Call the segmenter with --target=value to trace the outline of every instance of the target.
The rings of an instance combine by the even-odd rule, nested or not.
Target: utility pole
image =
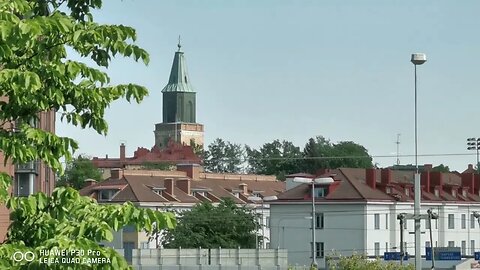
[[[428,209],[427,212],[429,225],[430,241],[431,252],[432,264],[432,268],[430,269],[434,270],[435,268],[435,255],[433,241],[432,227],[431,220],[434,219],[438,219],[438,214],[434,213],[433,213],[432,209]]]
[[[395,142],[397,146],[396,157],[397,157],[396,164],[396,165],[400,165],[400,161],[399,157],[400,153],[399,151],[400,141],[400,135],[402,134],[398,133],[397,136],[397,141]]]
[[[403,241],[404,226],[405,214],[399,214],[398,216],[397,214],[397,219],[399,219],[400,225],[400,265],[404,264],[403,263],[404,253],[404,239]]]

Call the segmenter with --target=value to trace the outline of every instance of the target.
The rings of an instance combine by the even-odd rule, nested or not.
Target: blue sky
[[[348,140],[364,145],[372,156],[392,156],[373,158],[382,166],[392,165],[395,161],[397,132],[401,134],[400,155],[414,154],[414,70],[410,60],[411,52],[427,53],[428,63],[418,67],[418,98],[419,154],[436,156],[420,156],[419,163],[447,164],[453,169],[464,170],[468,163],[476,163],[475,153],[466,150],[466,137],[480,136],[477,120],[480,79],[478,65],[480,58],[479,15],[480,1],[373,1],[369,0],[331,1],[242,0],[222,1],[173,1],[125,0],[121,1],[104,1],[104,8],[96,14],[96,20],[103,23],[129,25],[137,29],[138,43],[150,53],[151,61],[148,67],[129,59],[115,59],[108,70],[113,83],[135,82],[149,88],[150,94],[140,105],[119,101],[112,104],[106,114],[110,133],[105,137],[88,130],[57,124],[58,135],[74,137],[80,144],[79,152],[94,156],[118,156],[120,142],[126,142],[128,156],[139,146],[150,147],[154,144],[153,125],[161,121],[161,90],[167,83],[178,36],[181,35],[191,81],[197,93],[197,121],[205,125],[205,137],[207,145],[218,137],[233,142],[257,147],[278,138],[289,140],[302,147],[311,136],[322,135],[334,142]],[[414,163],[414,157],[401,157],[401,164]]]

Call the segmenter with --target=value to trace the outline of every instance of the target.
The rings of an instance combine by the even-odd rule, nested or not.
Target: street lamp
[[[312,208],[311,218],[312,218],[311,228],[312,230],[312,260],[311,267],[315,267],[316,270],[318,265],[316,259],[316,239],[315,222],[316,220],[315,215],[316,215],[315,208],[315,183],[322,184],[328,184],[334,182],[334,180],[330,177],[321,177],[313,179],[310,178],[296,177],[293,180],[294,182],[311,184]]]
[[[477,171],[479,168],[479,158],[480,142],[480,138],[468,138],[467,141],[467,149],[470,150],[476,150]]]
[[[415,270],[421,270],[421,248],[420,244],[421,240],[420,223],[420,217],[421,197],[420,176],[418,166],[418,146],[417,123],[417,65],[423,65],[426,61],[426,55],[422,53],[415,53],[411,55],[411,61],[414,65],[415,79],[415,100],[414,98],[415,121],[414,123],[415,127],[414,131],[415,135],[415,168],[416,168],[414,180],[415,197],[414,200],[414,214],[416,218],[414,219],[415,223]]]
[[[278,199],[277,196],[271,196],[261,197],[251,196],[247,199],[253,202],[261,202],[262,211],[261,212],[261,221],[260,225],[262,228],[262,249],[264,249],[266,248],[265,243],[265,239],[264,241],[265,235],[265,230],[266,224],[264,224],[264,220],[265,214],[264,215],[265,206],[264,202],[267,201],[273,201]],[[256,239],[256,248],[258,248],[258,230],[257,228]],[[255,210],[257,209],[256,207]]]

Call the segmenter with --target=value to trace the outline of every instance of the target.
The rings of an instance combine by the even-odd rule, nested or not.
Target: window
[[[266,245],[266,249],[270,249],[270,242],[267,242]]]
[[[388,225],[389,221],[388,218],[388,214],[385,214],[385,229],[388,229]]]
[[[374,227],[376,230],[380,229],[380,219],[379,214],[374,214]]]
[[[434,193],[436,197],[439,197],[439,190],[437,189],[435,189]]]
[[[315,248],[316,258],[323,258],[324,256],[324,242],[316,242]],[[313,248],[312,244],[311,247]]]
[[[457,191],[456,190],[452,190],[452,196],[455,197],[457,196]]]
[[[385,252],[388,252],[388,242],[385,242]]]
[[[135,225],[128,225],[123,227],[123,232],[129,233],[132,232],[136,232],[136,230]]]
[[[448,247],[455,247],[455,242],[453,241],[448,241]]]
[[[462,256],[465,256],[466,254],[466,241],[463,240],[461,243],[461,248]]]
[[[438,229],[438,219],[435,219],[435,229]]]
[[[316,187],[314,193],[316,198],[320,198],[324,197],[328,195],[328,189],[324,187]]]
[[[473,214],[471,214],[470,217],[470,228],[474,229],[475,227],[475,218]]]
[[[148,242],[141,242],[141,249],[148,249],[149,247]]]
[[[454,223],[454,214],[448,214],[448,229],[453,229],[455,228]]]
[[[410,196],[410,193],[408,188],[405,188],[405,194],[406,196]]]
[[[404,229],[407,230],[408,228],[407,223],[408,225],[408,221],[409,220],[405,219],[403,225],[404,223]]]
[[[316,213],[315,218],[316,218],[315,223],[316,230],[317,229],[323,229],[324,227],[324,214],[322,213]]]
[[[467,197],[467,191],[464,189],[462,192],[462,196],[465,197]]]
[[[380,254],[380,244],[379,242],[375,242],[374,245],[374,254],[375,252],[374,256],[379,256]]]
[[[100,190],[98,196],[99,201],[108,201],[112,199],[116,193],[118,191],[114,190]]]
[[[425,243],[425,247],[431,247],[430,241],[426,241]]]
[[[391,193],[391,188],[390,187],[386,187],[386,193],[389,194]]]
[[[265,227],[269,228],[270,226],[270,218],[268,215],[265,220]]]
[[[461,227],[462,229],[466,229],[466,214],[462,214],[461,217]]]
[[[472,255],[474,255],[475,249],[475,240],[471,240],[470,246],[471,254]]]

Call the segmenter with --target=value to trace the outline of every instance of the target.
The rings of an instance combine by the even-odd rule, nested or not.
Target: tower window
[[[188,82],[187,76],[183,77],[185,78],[185,83],[189,83]]]

